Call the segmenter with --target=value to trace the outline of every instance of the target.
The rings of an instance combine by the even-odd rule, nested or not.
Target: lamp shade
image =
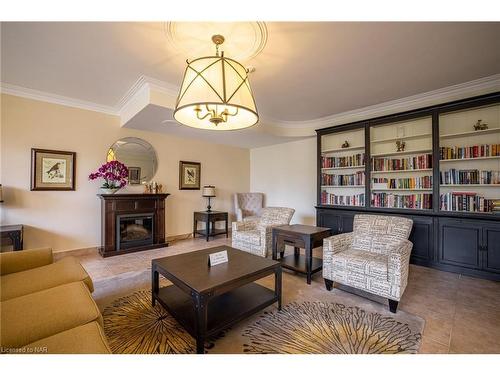
[[[248,70],[235,60],[224,57],[223,53],[219,56],[202,57],[188,62],[174,112],[173,116],[179,122],[190,127],[209,130],[234,130],[246,128],[256,124],[259,119],[255,102],[248,78]]]
[[[202,196],[205,197],[215,197],[216,195],[215,187],[213,186],[208,185],[203,187]]]

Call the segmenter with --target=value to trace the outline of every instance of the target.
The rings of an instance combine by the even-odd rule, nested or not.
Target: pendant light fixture
[[[203,57],[188,61],[180,91],[176,103],[176,107],[173,114],[174,118],[180,123],[194,128],[210,130],[236,130],[245,128],[255,125],[259,119],[255,102],[248,78],[249,71],[240,63],[232,59],[225,57],[223,51],[219,52],[219,48],[224,41],[224,36],[215,34],[212,38],[216,51],[215,56]]]

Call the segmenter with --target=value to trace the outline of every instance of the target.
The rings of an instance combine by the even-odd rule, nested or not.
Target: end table
[[[14,251],[18,251],[23,249],[23,225],[2,225],[0,228],[1,244],[3,245],[5,243],[4,240],[8,239],[12,244]]]
[[[225,234],[228,239],[228,213],[219,211],[200,211],[194,212],[193,225],[193,238],[195,238],[196,234],[203,235],[208,243],[210,237],[214,237],[218,235]],[[216,229],[215,224],[219,221],[225,221],[225,229]],[[205,229],[198,229],[198,222],[200,221],[205,223]]]
[[[322,269],[322,259],[313,257],[312,250],[316,247],[322,246],[324,238],[328,237],[332,234],[330,228],[311,226],[307,225],[296,224],[292,225],[286,225],[274,227],[272,231],[272,256],[273,260],[278,260],[278,251],[280,255],[282,267],[301,273],[306,274],[307,280],[307,284],[311,284],[312,275]],[[289,245],[294,247],[294,254],[284,257],[285,245]],[[305,256],[300,255],[300,248],[305,248]]]

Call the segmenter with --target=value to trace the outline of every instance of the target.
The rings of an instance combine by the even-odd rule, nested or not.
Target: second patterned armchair
[[[262,210],[262,217],[258,220],[232,222],[232,247],[258,255],[266,258],[271,252],[272,248],[272,228],[276,226],[285,225],[289,224],[293,215],[295,210],[291,208],[277,207],[267,207]]]
[[[323,245],[323,275],[327,289],[331,290],[334,282],[356,288],[388,299],[391,312],[396,313],[398,303],[407,285],[410,255],[413,244],[408,240],[413,224],[412,220],[402,217],[374,215],[356,215],[354,219],[353,232],[335,235],[325,239]]]

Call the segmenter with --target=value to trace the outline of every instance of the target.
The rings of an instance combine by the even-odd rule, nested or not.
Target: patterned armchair
[[[398,217],[371,215],[356,215],[354,219],[353,232],[336,235],[324,239],[323,254],[323,275],[327,290],[331,290],[334,282],[356,288],[388,299],[390,311],[396,313],[398,303],[407,285],[410,255],[413,244],[408,240],[413,224],[412,220],[402,217]]]
[[[263,193],[236,193],[234,196],[235,209],[237,217],[237,221],[257,220],[261,216],[263,207],[263,200],[264,196]]]
[[[266,258],[271,253],[272,247],[272,228],[276,226],[285,225],[289,224],[293,215],[295,210],[290,208],[276,207],[267,207],[262,210],[262,217],[258,220],[232,222],[232,247],[255,254]]]

